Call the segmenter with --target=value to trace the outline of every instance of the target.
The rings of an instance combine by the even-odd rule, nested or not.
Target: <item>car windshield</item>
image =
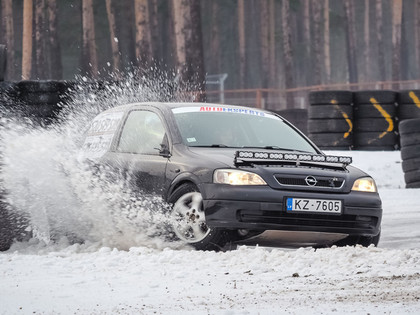
[[[260,111],[253,109],[220,106],[214,107],[184,107],[172,109],[184,143],[188,146],[193,147],[223,147],[246,148],[259,148],[298,151],[317,153],[313,146],[295,130],[286,123],[279,117],[266,112]]]

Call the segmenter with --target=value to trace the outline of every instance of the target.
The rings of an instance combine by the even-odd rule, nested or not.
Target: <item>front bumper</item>
[[[268,230],[301,231],[337,233],[356,235],[368,235],[373,236],[379,234],[382,215],[382,208],[379,194],[361,192],[339,193],[291,191],[281,190],[275,190],[267,186],[249,187],[230,186],[213,184],[208,184],[204,189],[204,206],[207,224],[211,227],[220,227],[228,229],[244,229],[261,231]],[[318,199],[343,200],[343,210],[341,214],[298,213],[290,213],[286,211],[285,201],[287,197]]]

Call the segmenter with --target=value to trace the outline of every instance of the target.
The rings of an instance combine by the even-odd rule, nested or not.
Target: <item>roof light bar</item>
[[[248,151],[237,151],[235,155],[235,164],[239,160],[244,162],[251,161],[259,160],[276,161],[286,161],[305,162],[309,162],[340,163],[346,165],[353,163],[351,157],[340,156],[320,155],[309,154],[295,153],[279,153]]]

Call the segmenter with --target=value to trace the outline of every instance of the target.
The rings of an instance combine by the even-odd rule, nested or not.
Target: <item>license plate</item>
[[[330,214],[340,214],[342,211],[342,201],[338,200],[311,199],[297,198],[287,198],[287,212],[312,212]]]

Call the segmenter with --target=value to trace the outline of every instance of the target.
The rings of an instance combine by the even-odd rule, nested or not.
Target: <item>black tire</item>
[[[420,145],[420,132],[417,133],[403,134],[400,135],[400,142],[402,147],[404,147],[414,145]]]
[[[420,105],[412,104],[399,104],[398,109],[397,117],[398,117],[400,121],[408,119],[419,118],[420,118]]]
[[[7,210],[2,207],[1,200],[0,202],[0,251],[3,251],[8,250],[13,242],[14,237],[12,232],[11,229],[7,212]]]
[[[402,160],[406,160],[420,157],[420,145],[411,145],[413,146],[409,146],[403,147],[401,149],[401,154]]]
[[[363,146],[394,146],[398,144],[398,135],[393,132],[384,134],[381,132],[355,132],[353,136],[354,142],[356,147]]]
[[[318,146],[321,148],[325,149],[329,148],[333,149],[337,147],[346,148],[350,148],[353,144],[353,137],[350,133],[346,138],[344,133],[316,133],[312,134],[309,134],[309,138]]]
[[[3,96],[11,96],[16,95],[17,91],[17,87],[16,83],[7,81],[0,81],[0,97]]]
[[[396,102],[397,100],[397,92],[388,90],[372,90],[370,91],[360,91],[354,92],[354,100],[355,104],[361,104],[372,103],[372,98],[373,98],[380,104],[392,104]]]
[[[409,103],[414,104],[418,101],[420,101],[420,90],[407,90],[403,91],[399,91],[397,99],[399,104],[407,104]]]
[[[308,120],[308,132],[311,133],[336,133],[343,132],[343,133],[352,131],[353,125],[351,121],[347,121],[346,119],[310,119],[312,120]]]
[[[406,172],[405,171],[404,176],[406,184],[412,183],[415,182],[419,182],[420,180],[420,170],[414,170]]]
[[[373,104],[370,103],[366,104],[359,104],[355,106],[354,115],[357,118],[384,118],[383,114],[373,105]],[[392,118],[396,116],[397,111],[397,107],[393,104],[380,104],[381,108]]]
[[[353,93],[349,91],[314,91],[309,93],[309,103],[313,105],[322,104],[326,105],[327,104],[348,104],[346,105],[352,104],[353,100]]]
[[[64,84],[62,81],[42,80],[38,81],[26,80],[24,81],[20,81],[18,84],[19,91],[22,93],[26,93],[31,92],[31,93],[50,92],[58,92],[64,90]]]
[[[395,124],[395,122],[392,118],[391,123],[387,120],[383,118],[372,118],[368,119],[359,119],[355,121],[354,131],[359,132],[374,132],[379,131],[386,132],[384,131],[390,132],[394,131],[396,129]]]
[[[0,45],[0,81],[4,81],[6,69],[7,64],[6,63],[7,59],[6,46],[4,45]]]
[[[420,157],[416,157],[418,158],[414,158],[405,160],[402,161],[402,168],[404,172],[404,173],[412,171],[420,170]]]
[[[420,118],[416,118],[414,119],[408,119],[401,122],[400,122],[399,126],[399,130],[400,134],[420,133]]]
[[[364,247],[367,247],[371,245],[377,246],[380,240],[381,233],[379,231],[378,235],[374,236],[373,236],[351,235],[333,244],[334,245],[341,247],[348,246],[353,246],[360,245]]]
[[[221,250],[227,242],[228,234],[225,230],[217,228],[209,229],[205,223],[204,210],[202,207],[202,199],[201,194],[196,186],[191,183],[187,184],[184,184],[177,188],[171,195],[168,200],[169,203],[173,205],[172,210],[172,214],[173,221],[172,230],[178,239],[194,247],[199,250]],[[185,215],[189,215],[189,220],[185,222]],[[199,232],[197,236],[193,228],[195,228]],[[184,215],[183,211],[188,211]],[[179,206],[183,203],[184,207]],[[177,208],[181,209],[178,212]]]
[[[60,97],[58,93],[39,93],[29,92],[21,95],[21,99],[24,103],[29,104],[56,104],[60,102]]]
[[[59,109],[57,106],[49,104],[33,104],[35,105],[30,105],[22,106],[23,116],[28,117],[38,117],[42,118],[47,117],[54,117],[57,113]]]
[[[334,105],[315,105],[309,106],[308,117],[310,119],[341,119],[346,118],[353,119],[353,106],[349,105],[336,104]]]
[[[420,188],[420,181],[416,181],[418,182],[414,182],[406,184],[406,188]]]

